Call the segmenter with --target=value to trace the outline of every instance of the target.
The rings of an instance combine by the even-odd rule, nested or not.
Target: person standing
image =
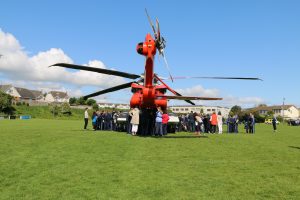
[[[188,115],[189,127],[189,132],[194,132],[195,130],[195,117],[193,111],[190,111],[192,112]]]
[[[132,118],[131,119],[132,131],[132,135],[136,135],[138,130],[139,120],[139,116],[140,112],[138,108],[136,107],[130,111],[129,114]]]
[[[213,135],[216,131],[216,127],[218,123],[218,121],[217,116],[215,112],[214,111],[210,118],[211,128],[211,132]]]
[[[273,116],[272,121],[273,128],[273,132],[277,132],[277,120],[275,116]]]
[[[249,133],[253,133],[252,134],[254,133],[255,119],[252,113],[250,113],[249,124]]]
[[[239,118],[237,114],[234,116],[235,121],[234,119],[234,133],[236,133],[237,135],[238,131]]]
[[[195,133],[196,135],[200,135],[201,134],[201,130],[202,120],[198,113],[196,113],[195,116]]]
[[[96,112],[93,112],[92,117],[92,122],[94,132],[96,129],[97,121],[97,117],[98,117]]]
[[[157,109],[155,123],[156,121],[155,126],[155,136],[162,136],[163,132],[162,134],[162,112],[161,107],[158,107]]]
[[[218,128],[218,133],[221,134],[222,134],[223,119],[221,118],[223,118],[220,111],[219,111],[217,116]]]
[[[167,125],[169,120],[169,116],[166,110],[164,110],[162,116],[162,125],[163,135],[167,135]]]
[[[88,108],[85,108],[84,117],[84,130],[88,129],[87,128],[89,116],[88,112]]]

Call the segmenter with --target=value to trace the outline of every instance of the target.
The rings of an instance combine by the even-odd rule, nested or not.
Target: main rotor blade
[[[164,62],[169,74],[169,76],[173,83],[173,77],[172,77],[168,63],[163,50],[162,48],[161,53],[161,54],[164,60]]]
[[[184,96],[170,96],[160,95],[156,97],[167,97],[165,98],[170,99],[185,100],[221,100],[224,98],[218,98],[204,97],[200,97]]]
[[[160,43],[161,42],[161,38],[160,31],[159,22],[157,18],[156,19],[156,25],[157,35],[157,39]]]
[[[77,65],[73,64],[61,63],[57,63],[55,64],[48,67],[50,67],[55,66],[68,68],[82,70],[94,72],[111,75],[123,77],[127,78],[132,79],[140,78],[141,76],[140,75],[132,74],[124,72],[112,70],[99,68],[92,67],[86,66]]]
[[[87,99],[88,99],[88,98],[104,94],[112,92],[123,89],[131,87],[131,85],[132,83],[136,83],[134,80],[133,82],[131,82],[123,84],[113,87],[100,91],[87,95],[82,98]]]
[[[155,74],[154,73],[154,77],[158,80],[164,85],[166,86],[169,91],[178,96],[183,96],[171,88],[165,83]],[[186,102],[192,105],[195,105],[195,103],[189,100],[185,100]]]
[[[145,10],[148,20],[153,31],[155,35],[156,38],[157,36],[157,34],[155,28],[149,15],[146,8],[145,9]]]
[[[249,77],[195,77],[187,76],[184,76],[180,77],[171,77],[174,79],[222,79],[237,80],[258,80],[263,81],[263,80],[259,78]]]

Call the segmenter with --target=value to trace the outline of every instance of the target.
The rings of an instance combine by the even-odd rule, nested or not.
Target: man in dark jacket
[[[277,123],[277,120],[275,116],[273,116],[272,121],[273,128],[273,132],[277,132],[277,125],[276,127]]]

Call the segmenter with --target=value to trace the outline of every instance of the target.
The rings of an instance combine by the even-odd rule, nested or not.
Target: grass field
[[[279,130],[275,135],[269,125],[256,125],[256,135],[247,135],[242,133],[237,135],[208,135],[208,137],[196,137],[190,133],[177,133],[164,138],[134,137],[123,133],[82,131],[83,122],[68,120],[0,120],[0,199],[300,199],[300,127],[279,126]]]

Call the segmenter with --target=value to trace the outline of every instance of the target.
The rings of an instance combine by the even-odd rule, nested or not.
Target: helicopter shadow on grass
[[[300,150],[300,147],[294,146],[287,146],[290,148],[296,149]]]
[[[186,136],[180,135],[179,136],[173,135],[169,135],[167,136],[161,136],[163,137],[157,136],[150,136],[151,138],[162,139],[198,139],[196,138],[200,139],[204,138],[208,139],[208,136],[191,135],[184,135]]]

